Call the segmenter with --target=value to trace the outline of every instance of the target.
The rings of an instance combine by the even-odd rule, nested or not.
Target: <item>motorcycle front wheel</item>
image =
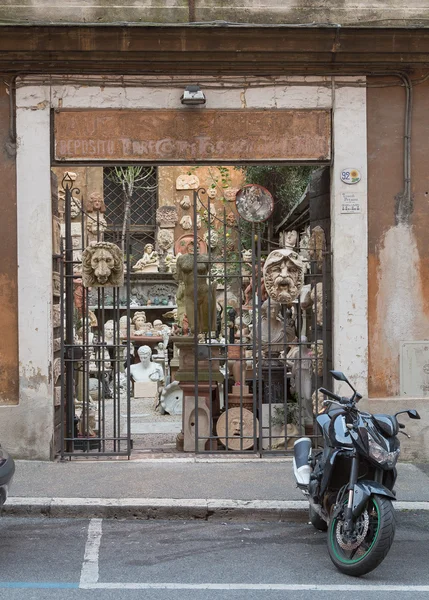
[[[355,519],[353,532],[351,536],[344,533],[344,520],[343,513],[331,519],[328,530],[328,549],[331,560],[340,571],[351,576],[360,576],[370,572],[380,564],[388,553],[393,542],[395,531],[395,518],[394,511],[391,501],[383,496],[374,495],[369,500],[362,513]]]

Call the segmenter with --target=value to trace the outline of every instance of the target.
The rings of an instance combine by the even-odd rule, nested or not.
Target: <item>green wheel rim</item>
[[[373,547],[378,537],[380,525],[380,514],[378,505],[375,499],[371,497],[370,501],[375,508],[377,515],[377,526],[375,531],[373,537],[372,541],[369,547],[364,554],[355,559],[348,559],[343,556],[340,556],[337,550],[337,545],[335,533],[336,527],[339,519],[337,517],[332,521],[330,529],[330,540],[331,546],[336,557],[339,561],[345,564],[355,564],[360,562],[369,554]]]

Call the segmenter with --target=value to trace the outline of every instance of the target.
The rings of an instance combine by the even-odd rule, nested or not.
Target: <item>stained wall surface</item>
[[[0,404],[18,404],[18,335],[17,312],[17,262],[16,213],[15,156],[14,147],[9,137],[9,96],[0,74],[0,205],[1,209],[0,228],[0,332]]]
[[[405,89],[398,85],[398,80],[391,80],[395,87],[370,87],[367,92],[368,110],[368,179],[369,207],[368,220],[369,242],[369,396],[377,399],[400,395],[400,342],[429,340],[429,251],[428,236],[429,214],[429,180],[427,164],[427,141],[429,137],[429,117],[427,109],[429,101],[429,85],[425,83],[414,85],[412,111],[412,206],[401,203],[401,194],[404,188],[404,141]],[[385,85],[386,79],[377,83]],[[412,77],[418,81],[419,75]]]
[[[14,0],[3,0],[0,7],[0,22],[7,24],[39,22],[74,23],[95,23],[130,22],[141,24],[148,23],[182,23],[190,21],[228,21],[236,23],[291,24],[316,23],[334,23],[344,25],[370,26],[379,27],[388,26],[427,25],[429,21],[429,2],[425,0],[414,0],[405,4],[399,0],[380,0],[375,3],[371,0],[360,0],[356,2],[328,0],[323,2],[300,0],[258,0],[244,3],[233,0],[227,3],[219,0],[130,0],[120,3],[115,0],[63,0],[59,2],[52,0],[22,0],[18,3]]]

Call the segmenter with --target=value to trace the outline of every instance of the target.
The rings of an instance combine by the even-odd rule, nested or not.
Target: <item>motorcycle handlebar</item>
[[[343,399],[339,396],[322,387],[320,389],[319,387],[319,392],[326,396],[330,397],[331,398],[341,404],[344,404]]]

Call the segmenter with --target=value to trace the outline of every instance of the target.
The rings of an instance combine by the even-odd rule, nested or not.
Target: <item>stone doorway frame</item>
[[[21,457],[52,459],[53,421],[52,256],[51,167],[51,110],[57,108],[132,108],[137,109],[170,108],[181,109],[180,96],[183,90],[171,80],[171,89],[148,87],[107,87],[67,85],[65,78],[46,86],[42,76],[38,86],[33,75],[31,81],[19,80],[16,97],[18,146],[17,157],[18,273],[19,351],[20,402],[18,406],[2,407],[2,417],[5,427],[14,436],[17,422],[21,423],[22,439],[10,444]],[[210,108],[246,108],[250,110],[259,108],[328,108],[332,110],[332,137],[333,157],[331,169],[331,235],[333,258],[333,361],[336,369],[344,369],[363,395],[367,395],[368,351],[367,312],[368,303],[367,266],[367,137],[365,77],[315,77],[305,83],[306,77],[277,77],[271,87],[248,88],[251,78],[243,78],[243,89],[215,89],[208,94]],[[354,167],[360,171],[361,181],[356,188],[360,203],[360,213],[351,215],[341,213],[342,195],[351,189],[340,180],[341,170]],[[3,442],[9,446],[7,435]]]

